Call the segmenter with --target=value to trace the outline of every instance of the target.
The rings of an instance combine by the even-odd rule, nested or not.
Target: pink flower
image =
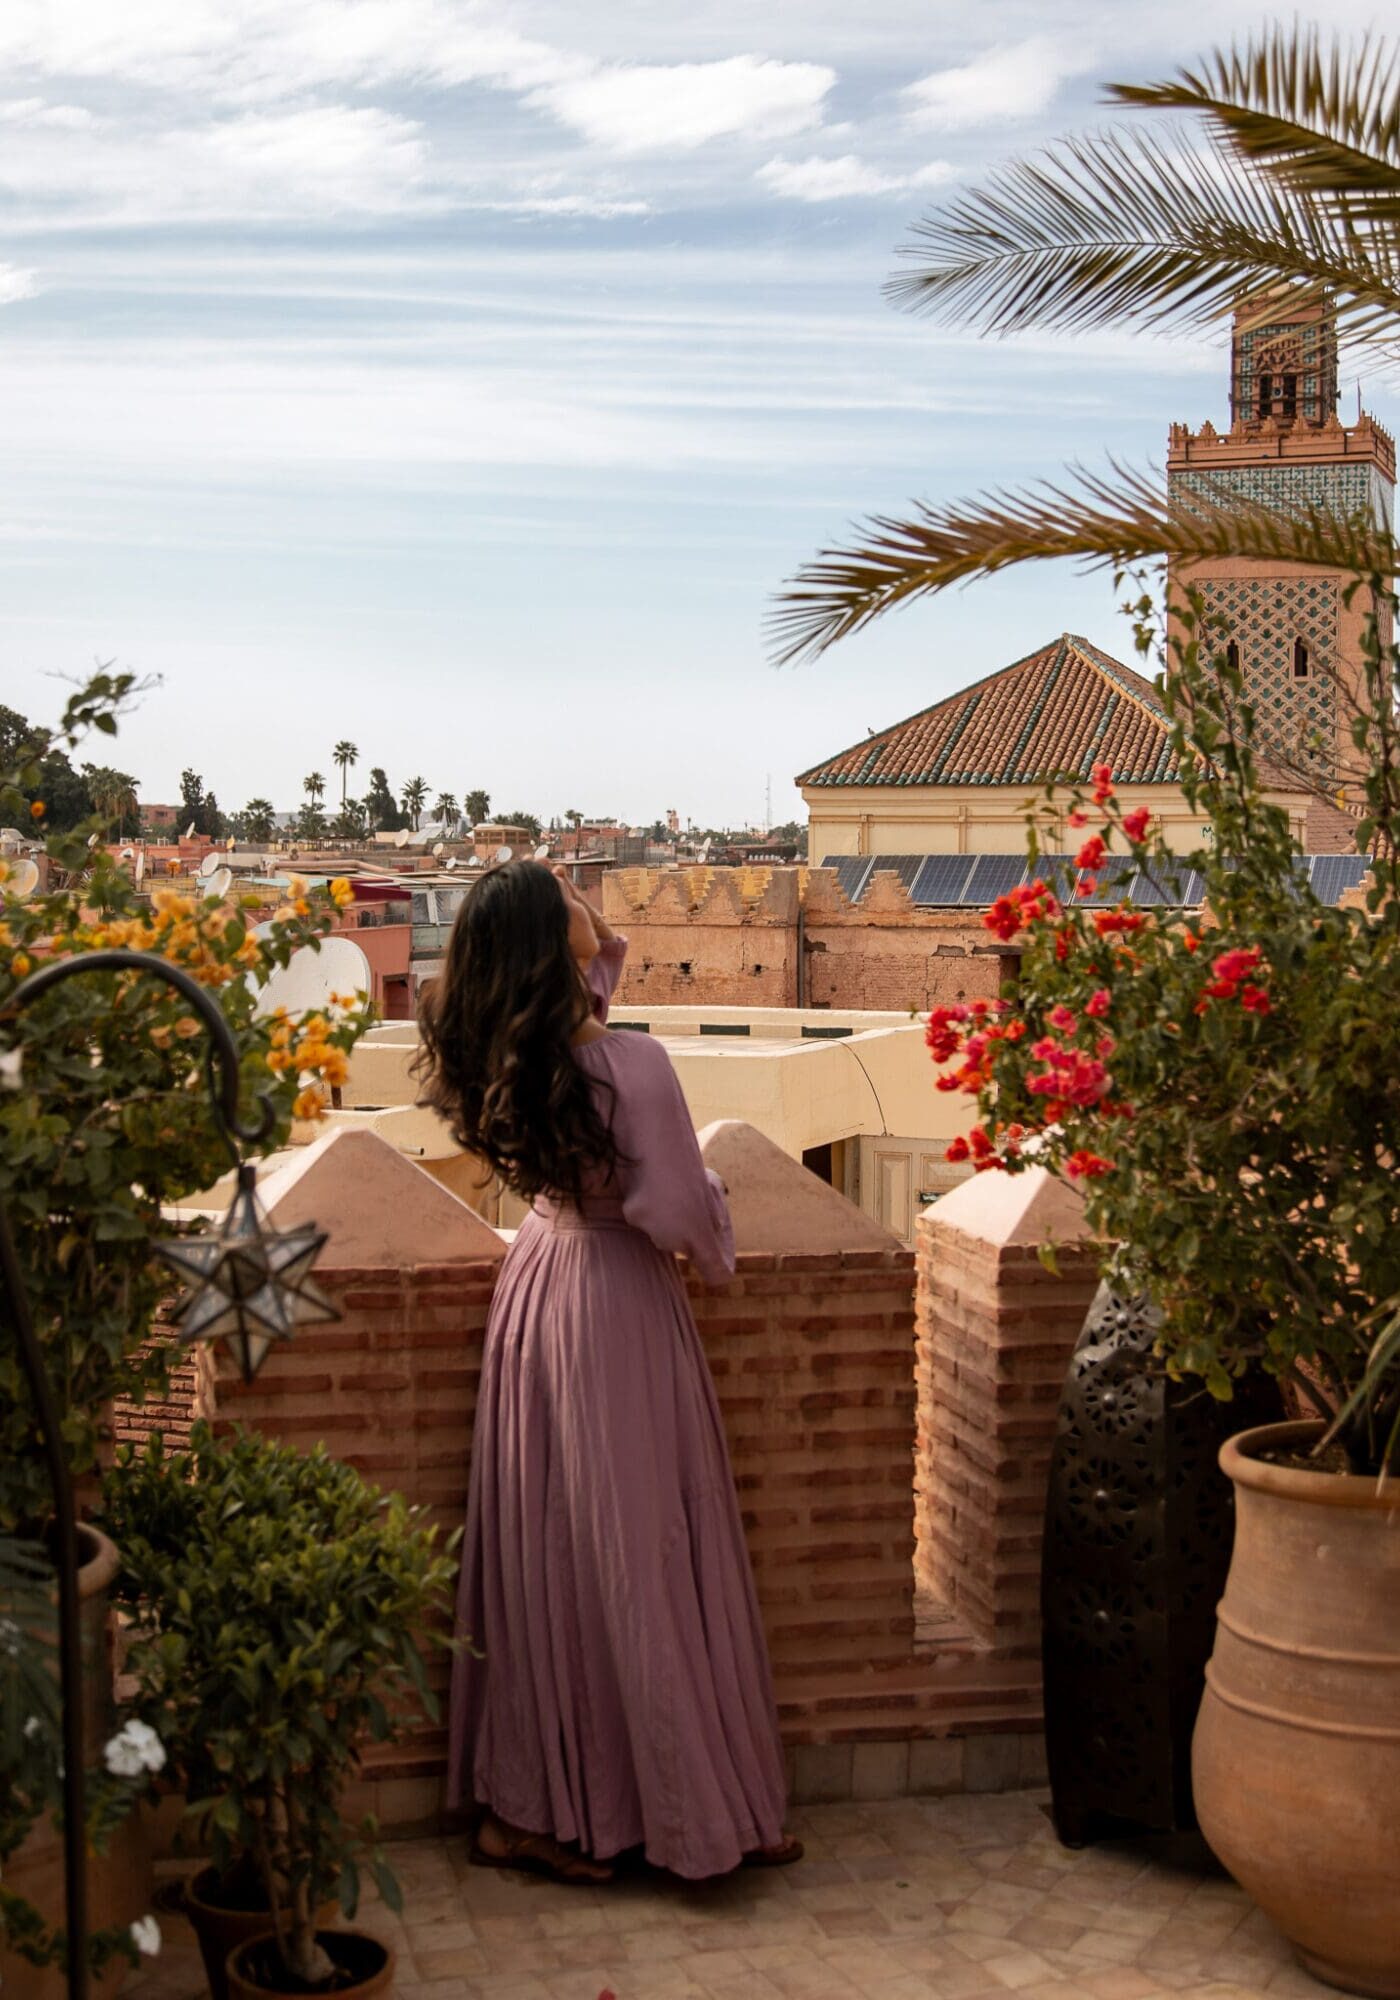
[[[1100,1018],[1108,1013],[1111,1003],[1111,997],[1107,988],[1100,988],[1093,993],[1085,1007],[1086,1015],[1092,1018]]]
[[[1212,970],[1217,980],[1238,982],[1244,979],[1259,965],[1262,958],[1262,950],[1257,947],[1231,949],[1223,953],[1214,960]]]
[[[1241,995],[1241,1004],[1244,1009],[1261,1017],[1270,1014],[1271,1004],[1267,992],[1253,984],[1246,984]]]
[[[1049,1011],[1047,1018],[1049,1024],[1062,1033],[1073,1033],[1076,1027],[1076,1018],[1072,1011],[1063,1003],[1059,1003]]]
[[[1150,820],[1150,811],[1143,807],[1123,815],[1122,827],[1130,841],[1141,842],[1145,837]]]

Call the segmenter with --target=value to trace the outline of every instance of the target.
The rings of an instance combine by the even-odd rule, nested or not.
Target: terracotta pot
[[[391,1994],[395,1970],[394,1949],[363,1932],[348,1930],[317,1930],[317,1942],[329,1955],[342,1975],[350,1975],[350,1982],[334,1987],[334,2000],[370,2000],[370,1996]],[[269,1930],[237,1947],[230,1955],[228,1963],[228,1983],[231,2000],[267,2000],[268,1995],[284,1995],[296,1989],[283,1985],[261,1983],[254,1975],[255,1962],[266,1947],[275,1951],[275,1934]]]
[[[1310,1973],[1346,1991],[1400,2000],[1400,1893],[1395,1870],[1400,1847],[1400,1481],[1380,1492],[1369,1478],[1293,1470],[1261,1459],[1269,1449],[1306,1450],[1322,1432],[1318,1422],[1269,1425],[1244,1432],[1224,1445],[1220,1462],[1237,1489],[1234,1551],[1193,1746],[1193,1780],[1200,1827],[1217,1856],[1287,1936]]]
[[[120,1562],[116,1546],[96,1529],[81,1523],[78,1532],[83,1559],[78,1576],[83,1723],[88,1762],[95,1763],[114,1723],[108,1594]],[[150,1816],[142,1806],[113,1834],[107,1855],[88,1855],[88,1920],[90,1931],[128,1923],[150,1912],[155,1876]],[[65,1917],[63,1841],[51,1817],[38,1821],[5,1866],[5,1885],[31,1902],[50,1924],[61,1924]],[[0,1949],[0,1982],[7,2000],[62,2000],[68,1987],[61,1971],[33,1967],[13,1953]],[[115,1993],[130,1968],[120,1960],[90,1984],[96,1994]]]
[[[253,1909],[229,1907],[217,1900],[218,1877],[212,1867],[198,1873],[184,1889],[181,1905],[196,1934],[204,1964],[209,1990],[214,2000],[229,2000],[227,1961],[237,1947],[270,1931],[271,1915],[266,1905]],[[337,1908],[334,1899],[328,1899],[316,1911],[317,1928],[330,1924]]]

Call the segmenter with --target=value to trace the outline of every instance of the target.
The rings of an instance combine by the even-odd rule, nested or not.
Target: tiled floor
[[[1158,1844],[1103,1846],[1072,1853],[1058,1846],[1037,1792],[807,1807],[790,1815],[807,1844],[807,1860],[789,1870],[746,1872],[712,1884],[688,1885],[641,1871],[599,1892],[470,1867],[463,1840],[414,1840],[392,1851],[406,1897],[402,1922],[379,1906],[362,1912],[364,1924],[398,1949],[398,2000],[596,2000],[607,1990],[618,2000],[987,2000],[1010,1993],[1031,2000],[1282,2000],[1332,1994],[1295,1966],[1280,1935],[1233,1883],[1196,1862],[1173,1862]],[[125,1989],[143,2000],[191,2000],[205,1989],[186,1925],[171,1917],[162,1956]]]

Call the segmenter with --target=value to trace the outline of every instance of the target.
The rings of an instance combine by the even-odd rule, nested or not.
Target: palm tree
[[[256,841],[268,841],[273,834],[274,809],[270,800],[258,797],[248,801],[242,816],[247,837]]]
[[[566,809],[564,816],[571,827],[576,829],[583,822],[584,814],[578,809]]]
[[[94,805],[110,827],[115,822],[118,839],[122,835],[126,818],[140,815],[136,781],[131,775],[107,766],[83,765],[83,776]]]
[[[343,739],[336,743],[332,755],[332,759],[342,773],[342,812],[346,805],[346,799],[349,768],[358,762],[358,748],[350,741]]]
[[[313,806],[319,806],[327,785],[324,776],[318,772],[314,771],[303,780],[305,790]]]
[[[414,830],[418,828],[419,818],[428,797],[430,788],[424,779],[420,776],[407,781],[401,792],[402,806],[411,818]]]
[[[461,807],[453,794],[445,791],[439,793],[434,810],[435,816],[439,822],[455,829],[461,815]]]
[[[490,796],[485,790],[475,789],[467,792],[463,802],[463,814],[470,825],[474,826],[489,819],[490,811]]]
[[[1121,325],[1183,330],[1213,327],[1236,306],[1262,305],[1286,288],[1291,302],[1328,300],[1349,337],[1392,366],[1400,354],[1394,329],[1400,309],[1400,58],[1371,37],[1354,46],[1278,27],[1161,84],[1112,86],[1115,103],[1197,114],[1206,129],[1193,148],[1178,129],[1165,139],[1137,129],[1081,135],[1007,167],[923,219],[907,252],[910,266],[886,288],[894,303],[938,321],[1004,334],[1036,326],[1071,331]],[[1285,516],[1253,503],[1169,511],[1157,480],[1112,463],[1102,474],[1075,469],[1058,481],[867,521],[855,543],[821,551],[786,584],[771,622],[780,661],[814,657],[895,606],[1020,562],[1064,556],[1118,569],[1165,556],[1181,561],[1232,555],[1339,567],[1359,576],[1390,578],[1398,568],[1395,536],[1383,523],[1309,509]]]

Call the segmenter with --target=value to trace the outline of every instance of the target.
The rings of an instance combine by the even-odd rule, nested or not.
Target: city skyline
[[[1056,568],[1009,577],[888,621],[815,665],[778,673],[767,664],[761,622],[783,577],[860,515],[1053,473],[1065,459],[1114,453],[1160,466],[1170,420],[1224,419],[1223,345],[1102,336],[981,343],[894,314],[879,289],[920,210],[996,159],[1098,118],[1102,78],[1167,73],[1178,50],[1254,24],[1252,8],[1190,5],[1171,19],[1067,1],[964,12],[878,4],[854,18],[822,1],[766,19],[713,0],[681,24],[616,4],[576,13],[535,0],[506,11],[421,0],[351,0],[295,10],[236,0],[203,11],[139,0],[116,17],[84,0],[11,10],[0,29],[8,92],[0,102],[0,334],[7,447],[0,512],[4,700],[45,721],[96,659],[162,678],[110,751],[152,801],[174,799],[186,763],[233,809],[244,772],[294,800],[320,740],[348,736],[399,785],[416,772],[459,794],[474,783],[546,817],[600,796],[641,825],[688,797],[697,823],[761,824],[769,773],[777,823],[801,814],[793,773],[1071,629],[1119,656],[1129,648],[1108,581]]]

